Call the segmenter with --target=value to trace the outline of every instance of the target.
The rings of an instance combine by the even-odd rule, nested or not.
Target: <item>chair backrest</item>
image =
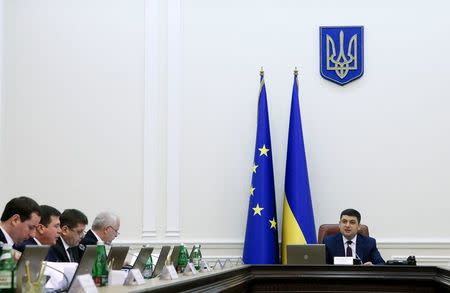
[[[339,232],[339,224],[323,224],[319,227],[318,236],[318,243],[321,244],[323,243],[323,239],[328,236],[333,235]],[[369,231],[368,226],[361,224],[360,227],[359,233],[365,236],[369,236]]]

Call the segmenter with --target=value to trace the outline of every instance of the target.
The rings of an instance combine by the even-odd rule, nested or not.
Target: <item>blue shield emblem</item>
[[[363,52],[363,26],[345,26],[341,27],[320,27],[320,59],[320,70],[322,77],[340,85],[344,85],[362,76],[363,74],[364,63]]]

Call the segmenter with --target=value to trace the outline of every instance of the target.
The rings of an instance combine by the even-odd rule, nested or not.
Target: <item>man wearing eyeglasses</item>
[[[60,215],[60,224],[61,228],[60,237],[57,239],[56,244],[50,247],[47,257],[47,261],[60,262],[79,262],[80,256],[79,258],[77,246],[85,234],[85,228],[88,223],[88,220],[84,213],[76,209],[67,209]]]
[[[110,212],[100,212],[95,218],[93,222],[92,227],[86,234],[78,246],[78,252],[80,259],[86,249],[86,245],[96,245],[99,240],[103,241],[106,245],[110,245],[113,240],[119,235],[120,224],[120,220],[118,216]]]

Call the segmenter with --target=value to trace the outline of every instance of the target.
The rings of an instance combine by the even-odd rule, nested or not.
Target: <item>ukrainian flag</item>
[[[256,141],[253,165],[252,168],[252,181],[249,193],[249,203],[244,247],[243,252],[243,260],[245,264],[275,264],[279,263],[279,249],[276,208],[274,182],[272,155],[268,110],[266,92],[263,72],[261,69],[260,89],[259,94]]]
[[[298,93],[297,69],[294,73],[294,81],[291,106],[288,141],[285,183],[285,195],[283,213],[282,242],[282,260],[283,264],[287,264],[286,248],[288,244],[308,244],[317,243],[316,233],[310,191],[302,129]]]

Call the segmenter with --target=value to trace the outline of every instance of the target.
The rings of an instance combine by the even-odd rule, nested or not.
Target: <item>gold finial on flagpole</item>
[[[296,66],[294,70],[294,75],[297,76],[298,76],[298,70]]]
[[[262,65],[260,71],[260,76],[264,76],[264,71]]]

